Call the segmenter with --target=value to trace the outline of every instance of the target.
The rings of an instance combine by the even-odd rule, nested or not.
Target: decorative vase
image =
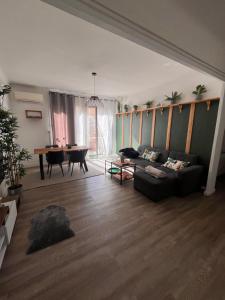
[[[8,193],[9,181],[8,179],[5,179],[1,182],[0,187],[0,196],[5,197],[7,197]]]

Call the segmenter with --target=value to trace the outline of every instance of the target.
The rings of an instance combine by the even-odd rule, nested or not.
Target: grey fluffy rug
[[[66,215],[65,208],[60,206],[52,205],[43,209],[34,216],[31,222],[31,229],[28,237],[31,242],[26,254],[30,254],[41,249],[43,249],[49,246],[59,242],[63,240],[75,236],[74,232],[70,228],[70,223],[69,219]]]

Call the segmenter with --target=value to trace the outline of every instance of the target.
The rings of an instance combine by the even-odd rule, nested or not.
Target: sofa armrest
[[[200,165],[195,165],[188,167],[178,171],[178,178],[179,182],[178,189],[178,195],[183,196],[185,196],[193,192],[200,190],[204,173],[204,166]]]

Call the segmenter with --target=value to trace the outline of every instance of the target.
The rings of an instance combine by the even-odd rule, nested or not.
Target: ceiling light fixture
[[[95,78],[97,75],[97,73],[96,72],[92,72],[94,87],[94,91],[93,96],[90,97],[87,101],[88,106],[94,106],[103,105],[102,101],[100,100],[98,96],[95,95]]]

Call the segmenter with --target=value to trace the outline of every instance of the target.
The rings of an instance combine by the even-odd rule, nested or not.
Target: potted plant
[[[195,99],[197,100],[201,100],[203,96],[203,94],[207,92],[207,90],[205,86],[206,85],[198,85],[197,84],[196,89],[191,93],[195,95]]]
[[[133,108],[136,115],[137,115],[138,111],[138,105],[133,105]]]
[[[153,101],[147,101],[145,104],[147,109],[151,108]]]
[[[127,113],[129,109],[129,107],[126,103],[124,106],[124,111]]]
[[[9,184],[9,189],[8,187],[9,194],[13,195],[19,193],[23,187],[20,183],[20,178],[25,175],[25,169],[22,161],[28,160],[32,157],[27,150],[21,147],[16,143],[17,135],[18,124],[17,119],[14,115],[7,110],[5,110],[1,105],[0,110],[0,146],[2,157],[2,167],[5,177],[8,178]]]
[[[118,113],[121,113],[121,104],[118,100],[117,102],[117,109]]]
[[[170,96],[165,95],[165,101],[170,101],[171,104],[173,104],[177,102],[177,101],[181,99],[181,97],[182,93],[179,94],[177,91],[172,92],[172,95]]]

